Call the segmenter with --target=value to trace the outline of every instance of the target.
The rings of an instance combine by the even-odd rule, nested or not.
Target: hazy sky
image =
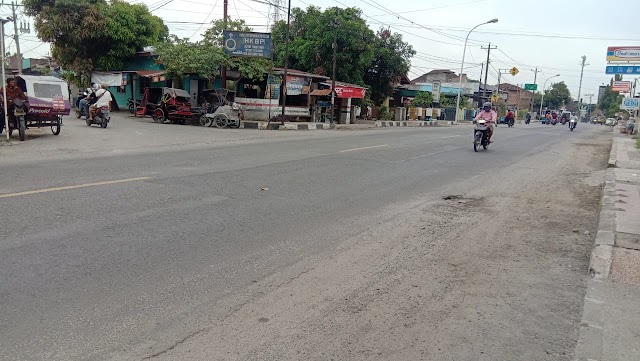
[[[518,67],[521,73],[516,76],[502,75],[503,82],[518,84],[533,82],[534,72],[530,70],[537,66],[543,71],[537,75],[540,89],[545,79],[556,74],[562,75],[552,81],[565,81],[575,98],[578,92],[581,56],[587,55],[582,94],[597,94],[597,87],[611,78],[604,74],[606,64],[606,46],[619,46],[640,45],[640,1],[633,0],[442,0],[292,0],[292,7],[306,7],[312,4],[324,8],[336,6],[355,6],[361,9],[370,27],[375,30],[383,26],[402,34],[405,40],[412,44],[419,54],[413,59],[409,77],[414,78],[433,69],[447,68],[459,72],[464,40],[469,28],[496,17],[499,23],[484,25],[471,34],[464,70],[472,79],[480,76],[480,62],[486,61],[487,51],[480,48],[490,42],[499,48],[491,52],[492,66],[489,73],[489,82],[495,84],[497,80],[497,70]],[[223,0],[130,0],[147,4],[154,14],[163,18],[173,34],[198,40],[209,22],[222,17]],[[256,31],[267,31],[270,0],[229,0],[229,16],[242,17]],[[33,33],[22,37],[22,47],[27,56],[38,56],[48,53],[48,46],[39,46]],[[280,0],[285,7],[287,0]],[[163,7],[153,10],[164,3]]]

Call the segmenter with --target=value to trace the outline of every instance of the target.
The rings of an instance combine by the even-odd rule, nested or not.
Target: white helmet
[[[101,88],[100,84],[94,84],[93,87],[93,91],[96,91],[100,89]]]

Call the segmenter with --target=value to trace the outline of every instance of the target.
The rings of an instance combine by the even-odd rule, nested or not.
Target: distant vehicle
[[[616,126],[618,122],[615,118],[607,118],[605,122],[605,125],[610,126]]]
[[[570,131],[572,131],[576,128],[578,119],[574,116],[572,118],[571,116],[569,123],[569,127]]]

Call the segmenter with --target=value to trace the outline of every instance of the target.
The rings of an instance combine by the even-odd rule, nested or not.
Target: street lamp
[[[6,82],[5,71],[5,55],[6,57],[5,48],[5,36],[4,25],[9,22],[13,22],[13,18],[0,18],[0,41],[1,45],[0,46],[2,54],[0,59],[2,60],[2,68],[1,72],[2,76],[3,98],[5,126],[6,138],[8,142],[10,141],[9,128],[9,122],[7,110]]]
[[[487,24],[495,23],[499,22],[497,18],[488,21],[477,25],[470,30],[466,37],[464,45],[462,61],[461,68],[459,76],[459,85],[457,95],[456,109],[454,122],[458,120],[458,111],[460,104],[461,96],[462,78],[462,74],[464,70],[464,64],[466,52],[467,44],[471,32],[480,26]]]
[[[543,86],[542,90],[542,96],[541,100],[540,109],[539,115],[542,116],[542,110],[544,98],[544,95],[546,87],[547,81],[553,78],[561,76],[559,75],[561,74],[557,74],[546,79]]]

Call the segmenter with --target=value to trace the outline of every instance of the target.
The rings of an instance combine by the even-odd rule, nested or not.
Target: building
[[[601,101],[604,95],[607,88],[606,84],[601,86],[599,86],[598,93],[597,103],[600,104]]]
[[[452,71],[447,69],[437,69],[429,72],[411,81],[411,83],[415,84],[422,83],[431,83],[434,81],[439,81],[443,83],[456,83],[460,80],[458,75]],[[466,74],[462,74],[462,83],[467,83],[468,79]]]
[[[515,108],[519,110],[525,109],[529,109],[534,95],[531,91],[528,91],[516,85],[511,84],[507,83],[502,83],[504,84],[500,84],[500,89],[501,97],[505,102],[506,106],[511,108]],[[503,93],[506,93],[506,98],[504,97]]]

